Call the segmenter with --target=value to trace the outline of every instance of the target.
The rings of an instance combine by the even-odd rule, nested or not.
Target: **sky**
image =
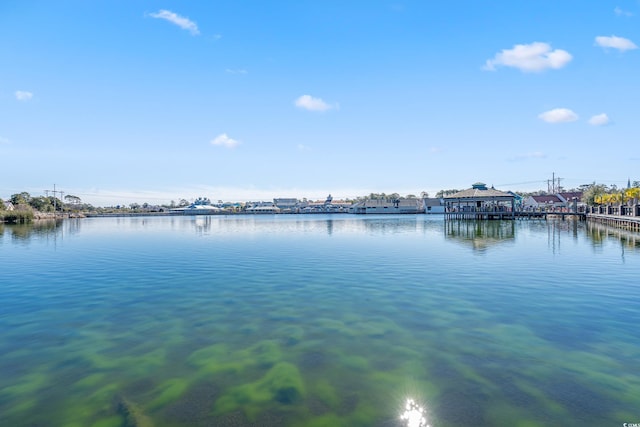
[[[356,197],[375,192],[410,194],[467,188],[479,181],[503,190],[545,190],[552,176],[563,178],[560,185],[570,188],[594,182],[621,186],[640,178],[640,0],[591,1],[571,0],[346,1],[342,0],[94,1],[3,0],[0,4],[0,199],[25,190],[35,197],[55,188],[97,206],[148,202],[157,203],[200,197],[228,201],[269,200],[277,196],[315,199]]]

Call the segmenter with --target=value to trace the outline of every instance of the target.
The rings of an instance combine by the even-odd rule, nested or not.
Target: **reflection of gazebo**
[[[487,188],[485,184],[479,182],[474,184],[471,189],[464,190],[451,195],[444,196],[445,204],[445,218],[456,219],[511,219],[515,218],[515,199],[514,195],[509,193],[500,191],[493,188]]]
[[[447,239],[469,245],[475,250],[482,251],[501,243],[508,242],[512,242],[515,238],[515,223],[511,221],[448,221],[445,225],[445,235]]]

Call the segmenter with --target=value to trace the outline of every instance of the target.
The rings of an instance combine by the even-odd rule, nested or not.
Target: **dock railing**
[[[604,205],[588,206],[587,220],[619,228],[635,231],[640,231],[640,203],[636,200],[632,200],[625,204],[615,205]]]

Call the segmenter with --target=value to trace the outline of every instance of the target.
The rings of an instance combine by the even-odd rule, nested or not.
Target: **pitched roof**
[[[440,198],[424,198],[423,201],[424,205],[427,206],[433,207],[438,206],[442,206],[442,202]]]
[[[530,196],[538,203],[562,203],[562,201],[558,196],[554,195],[533,195],[535,196]]]
[[[583,195],[583,193],[581,192],[560,192],[562,193],[558,193],[558,195],[566,200],[571,200],[574,198],[581,199]]]
[[[474,188],[469,189],[465,190],[453,194],[444,196],[445,199],[463,199],[494,198],[500,197],[503,198],[508,198],[512,199],[514,196],[506,192],[500,191],[493,188],[486,189]]]

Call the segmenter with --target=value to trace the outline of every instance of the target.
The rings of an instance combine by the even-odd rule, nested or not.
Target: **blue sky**
[[[127,204],[135,201],[160,203],[203,196],[216,200],[266,200],[276,197],[354,197],[374,192],[416,194],[452,188],[467,188],[478,180],[505,190],[543,190],[554,172],[568,188],[591,182],[626,185],[627,179],[640,180],[640,77],[640,0],[586,2],[577,0],[467,1],[237,1],[40,1],[4,0],[0,7],[0,198],[25,190],[37,195],[56,187],[96,205]]]

